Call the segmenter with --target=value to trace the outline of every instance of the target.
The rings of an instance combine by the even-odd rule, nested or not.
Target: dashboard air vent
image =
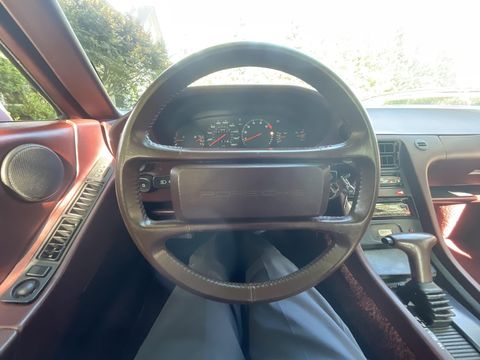
[[[69,210],[68,214],[71,215],[83,217],[85,216],[93,205],[95,200],[99,193],[102,187],[101,183],[93,182],[87,182],[84,186],[80,194],[77,198],[74,203]]]
[[[428,144],[425,140],[421,139],[416,139],[414,143],[417,149],[424,151],[428,150]]]
[[[381,162],[381,169],[395,169],[399,167],[399,143],[392,141],[380,141],[378,145],[379,145],[380,158]]]
[[[57,226],[54,231],[51,235],[46,244],[38,256],[39,259],[45,260],[58,261],[66,248],[77,228],[81,220],[77,218],[64,217]]]

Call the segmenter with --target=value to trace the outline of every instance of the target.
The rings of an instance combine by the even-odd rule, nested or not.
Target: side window
[[[5,54],[0,46],[0,121],[41,120],[51,120],[56,119],[60,116],[55,109],[45,98],[32,84],[28,79]]]

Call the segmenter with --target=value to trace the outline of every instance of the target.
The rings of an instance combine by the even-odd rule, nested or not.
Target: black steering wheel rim
[[[147,89],[128,119],[122,135],[117,156],[116,187],[119,207],[127,228],[138,248],[153,267],[176,284],[205,297],[228,302],[241,302],[274,301],[296,294],[317,284],[340,266],[356,247],[367,228],[372,216],[377,193],[379,173],[379,157],[376,138],[365,110],[350,89],[332,72],[317,61],[297,51],[269,44],[242,42],[216,46],[192,55],[169,68]],[[138,188],[138,176],[141,165],[151,161],[183,161],[187,162],[254,160],[260,157],[264,160],[332,161],[346,158],[356,162],[360,170],[359,186],[350,215],[332,218],[321,216],[307,219],[270,221],[204,222],[183,220],[155,221],[148,218],[143,207]],[[342,144],[301,149],[265,150],[234,150],[224,149],[212,151],[193,149],[182,149],[155,143],[149,138],[149,131],[161,112],[182,90],[195,81],[211,73],[226,69],[246,66],[264,67],[284,72],[303,80],[318,91],[345,122],[350,132],[350,138]],[[251,283],[241,284],[210,279],[194,271],[174,257],[166,247],[166,240],[174,236],[199,231],[224,230],[240,230],[244,229],[256,230],[275,229],[307,229],[326,232],[332,239],[331,245],[311,263],[298,271],[282,278],[262,283]]]

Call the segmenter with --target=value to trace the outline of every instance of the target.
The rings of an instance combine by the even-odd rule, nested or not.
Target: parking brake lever
[[[449,325],[454,314],[444,291],[437,285],[433,281],[431,269],[431,251],[437,240],[435,236],[427,233],[398,233],[382,238],[382,242],[387,245],[394,247],[405,252],[408,258],[411,272],[412,280],[397,290],[397,294],[405,304],[412,302],[415,306],[416,314],[428,325],[435,327],[443,327]]]

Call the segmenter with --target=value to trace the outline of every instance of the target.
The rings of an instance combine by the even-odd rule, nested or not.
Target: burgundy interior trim
[[[0,199],[2,214],[0,221],[2,232],[2,250],[0,254],[0,291],[9,281],[5,280],[7,276],[14,268],[26,263],[20,259],[27,253],[32,252],[35,247],[34,241],[46,235],[51,229],[57,219],[57,215],[70,199],[72,193],[93,165],[101,151],[106,151],[99,123],[93,120],[78,120],[76,121],[35,122],[4,123],[0,125],[0,137],[2,141],[0,145],[0,162],[11,149],[18,145],[28,143],[35,143],[49,147],[59,155],[65,166],[66,172],[61,191],[49,201],[36,203],[29,203],[19,199],[1,184],[0,187]],[[81,138],[82,142],[77,142],[77,138]],[[28,222],[27,227],[24,222]]]
[[[2,236],[0,256],[0,282],[2,282],[28,248],[48,216],[62,197],[64,192],[76,176],[76,158],[73,126],[63,121],[58,122],[51,122],[30,126],[26,123],[12,123],[0,124],[0,136],[2,140],[0,146],[0,163],[13,147],[27,143],[33,143],[47,146],[59,155],[65,167],[65,175],[61,190],[54,198],[45,202],[31,203],[21,200],[2,184],[0,188],[0,199],[2,214],[0,222],[2,231]],[[28,222],[27,227],[24,222]]]
[[[54,70],[56,75],[63,85],[87,113],[91,117],[98,119],[110,119],[118,117],[118,113],[107,94],[101,82],[78,41],[56,0],[46,0],[42,1],[32,0],[4,0],[3,5],[25,34],[36,48],[50,68]]]
[[[441,187],[445,188],[452,187],[456,185],[465,186],[478,186],[480,183],[480,172],[478,171],[480,155],[477,148],[480,136],[471,139],[465,138],[464,141],[468,143],[470,141],[475,142],[471,149],[473,156],[466,158],[450,157],[449,153],[453,149],[445,147],[448,159],[436,161],[432,163],[428,170],[428,182],[431,187]],[[444,147],[446,141],[445,136],[440,138]],[[458,144],[451,144],[452,147]]]
[[[0,359],[15,359],[15,350],[18,338],[18,334],[16,330],[7,328],[2,328],[0,331]]]
[[[108,121],[109,126],[104,129],[108,129],[108,133],[109,145],[113,155],[116,156],[121,135],[125,126],[127,120],[130,114],[130,112],[118,119],[112,121]]]
[[[441,198],[437,197],[432,199],[433,203],[436,205],[449,205],[462,204],[466,204],[476,202],[478,201],[478,196],[476,195],[473,195],[469,196],[458,196],[453,198],[447,197]]]
[[[110,137],[111,129],[116,120],[108,120],[110,121],[105,121],[101,122],[103,138],[105,143],[112,154],[115,154],[114,150],[113,152],[112,143]]]
[[[480,264],[478,260],[480,257],[480,244],[478,241],[478,234],[480,227],[478,221],[480,214],[480,208],[479,204],[463,205],[448,205],[436,206],[436,210],[438,221],[442,230],[444,237],[449,239],[449,248],[451,253],[466,271],[480,284]]]
[[[2,236],[2,251],[0,255],[10,260],[9,265],[14,269],[3,268],[8,274],[0,284],[0,293],[6,291],[24,271],[26,266],[43,243],[46,237],[82,184],[83,180],[94,165],[99,156],[110,153],[105,144],[100,123],[94,120],[69,120],[50,122],[25,122],[0,124],[0,137],[3,141],[0,147],[2,157],[13,146],[27,142],[33,142],[48,146],[58,153],[70,169],[70,180],[65,185],[64,194],[50,203],[28,204],[27,208],[22,202],[0,188],[0,202],[2,206],[2,221],[4,218],[3,213],[13,215],[9,222],[2,223],[2,232],[9,231],[14,235],[6,237]],[[100,195],[99,201],[81,230],[67,255],[50,282],[36,301],[28,305],[0,303],[0,329],[12,329],[18,332],[20,339],[19,344],[26,343],[29,347],[15,346],[17,357],[22,359],[37,358],[47,358],[54,349],[53,345],[60,340],[67,328],[68,315],[76,310],[76,302],[101,262],[99,257],[106,255],[105,249],[113,240],[123,236],[119,231],[125,232],[119,215],[114,219],[110,218],[117,210],[112,181],[109,183],[108,201],[103,201],[107,195]],[[76,265],[71,267],[67,264],[84,236],[89,244],[88,256],[83,251],[81,260],[77,259]],[[55,292],[55,283],[63,281],[63,287],[56,295],[48,296],[51,291]],[[37,336],[48,328],[48,336]],[[104,226],[103,222],[105,218],[109,219],[109,226]],[[101,215],[96,213],[98,206],[103,208]],[[91,228],[87,225],[93,221],[96,225]],[[1,358],[11,358],[0,352]],[[42,319],[33,321],[34,316]],[[10,208],[4,208],[5,204],[9,204]],[[88,267],[84,260],[88,257]],[[28,220],[28,227],[23,223]],[[34,226],[37,231],[30,231]],[[7,242],[10,238],[16,241]]]
[[[9,328],[18,331],[18,344],[15,348],[18,359],[26,360],[31,359],[46,359],[51,358],[70,326],[74,326],[71,322],[77,310],[78,303],[92,278],[107,256],[115,256],[115,252],[120,245],[131,241],[124,227],[122,219],[118,211],[114,188],[113,179],[111,179],[93,209],[54,276],[35,302],[25,305],[0,303],[0,328]],[[105,219],[109,219],[108,226],[105,226]]]

